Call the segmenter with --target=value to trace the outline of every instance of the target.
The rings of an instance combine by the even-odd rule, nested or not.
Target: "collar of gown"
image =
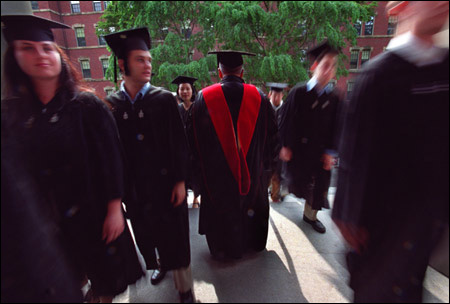
[[[448,53],[448,49],[438,47],[434,45],[430,46],[426,44],[419,38],[414,35],[410,32],[407,32],[392,39],[389,43],[386,49],[391,51],[397,54],[404,59],[419,67],[438,63],[442,62],[445,58],[446,54]]]

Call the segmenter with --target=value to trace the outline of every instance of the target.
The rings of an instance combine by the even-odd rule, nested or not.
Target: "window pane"
[[[390,16],[389,19],[387,33],[387,35],[394,35],[395,33],[396,28],[397,24],[397,16]]]
[[[353,90],[354,82],[352,81],[348,81],[347,86],[347,92],[351,92]]]
[[[361,65],[362,65],[370,59],[370,56],[371,50],[363,50],[362,53],[361,61]]]
[[[31,6],[33,10],[38,10],[39,8],[39,6],[38,1],[29,1],[31,2]]]
[[[372,16],[370,21],[369,19],[369,21],[365,23],[365,28],[364,35],[372,35],[373,33],[373,28],[374,20]]]
[[[90,64],[88,60],[82,60],[81,62],[80,60],[82,70],[83,78],[91,78]]]
[[[109,65],[109,60],[105,58],[106,59],[101,59],[101,60],[103,71],[104,78],[106,75],[106,71]]]
[[[107,59],[102,59],[102,64],[103,68],[108,68],[109,64],[109,60]]]
[[[361,35],[361,31],[362,25],[361,21],[356,21],[358,22],[354,24],[354,26],[357,32],[358,37],[359,36]]]
[[[106,42],[103,36],[99,36],[99,45],[106,45]]]
[[[86,46],[86,42],[85,37],[84,28],[75,28],[75,31],[77,39],[78,46]]]
[[[81,12],[80,7],[79,1],[71,1],[71,6],[73,14],[74,13],[79,13]]]
[[[358,68],[359,50],[354,50],[352,51],[351,52],[350,65],[350,69],[356,69]]]
[[[102,10],[101,5],[101,1],[94,1],[93,3],[94,7],[94,11],[100,11]]]
[[[76,37],[79,38],[85,37],[84,28],[77,28],[75,29],[76,33]]]
[[[106,11],[108,4],[109,6],[109,2],[111,1],[104,1],[104,8]]]
[[[90,69],[90,64],[88,60],[82,60],[81,63],[82,69]]]

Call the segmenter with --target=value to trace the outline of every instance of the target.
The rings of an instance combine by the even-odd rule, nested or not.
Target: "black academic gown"
[[[282,145],[291,149],[293,154],[291,159],[287,164],[289,179],[289,192],[294,194],[298,197],[303,198],[309,203],[314,210],[321,210],[321,208],[329,208],[328,195],[328,189],[330,184],[331,172],[323,169],[322,155],[328,150],[336,150],[335,141],[339,100],[338,95],[333,92],[330,93],[324,92],[319,98],[315,90],[307,91],[306,84],[299,84],[291,90],[283,106],[280,119],[280,134]]]
[[[186,125],[189,113],[189,111],[190,107],[187,111],[185,108],[183,104],[184,103],[180,103],[179,105],[178,103],[178,109],[184,125],[185,127]]]
[[[179,114],[175,97],[170,92],[152,86],[143,97],[132,104],[121,91],[108,97],[118,127],[126,158],[127,176],[126,186],[127,190],[124,200],[135,234],[138,246],[145,259],[148,269],[154,269],[158,268],[155,252],[156,247],[159,253],[161,266],[165,271],[189,266],[190,262],[189,224],[187,204],[186,200],[179,206],[175,208],[170,201],[173,188],[176,183],[186,180],[188,155],[186,138],[184,128]]]
[[[124,232],[114,241],[106,246],[102,238],[103,223],[107,212],[107,202],[123,196],[123,172],[118,133],[112,116],[103,102],[90,93],[79,93],[73,95],[66,91],[60,91],[45,107],[36,97],[24,98],[13,98],[2,101],[2,123],[17,141],[21,147],[23,162],[47,204],[42,206],[43,217],[48,217],[55,221],[61,232],[64,245],[79,273],[79,281],[87,274],[97,295],[116,295],[124,291],[128,285],[136,282],[143,274],[131,236],[126,223]]]
[[[80,284],[76,279],[59,238],[57,227],[52,219],[44,216],[42,198],[33,180],[24,165],[16,139],[9,136],[7,131],[2,126],[1,141],[1,275],[1,303],[36,303],[41,302],[46,303],[79,302],[83,301]]]
[[[348,259],[351,276],[351,286],[355,292],[355,302],[422,302],[422,284],[430,255],[444,227],[448,227],[449,205],[449,70],[448,53],[444,62],[430,66],[418,67],[389,50],[368,63],[356,82],[347,111],[341,144],[338,186],[333,211],[333,220],[364,228],[368,233],[368,244],[361,254],[350,254]]]
[[[197,170],[193,167],[194,163],[192,160],[192,148],[188,144],[189,154],[188,171],[188,175],[186,183],[186,189],[190,189],[194,192],[194,196],[196,197],[200,194],[200,190],[199,190],[197,185],[198,184],[193,181],[196,179],[194,175],[197,174]],[[192,106],[187,110],[185,108],[183,104],[184,103],[182,103],[178,105],[178,109],[184,125],[186,131],[187,122],[189,118],[190,113]]]
[[[265,248],[267,239],[269,214],[269,209],[266,179],[263,172],[269,167],[273,168],[275,157],[279,149],[277,138],[277,128],[273,110],[269,101],[259,90],[261,97],[261,104],[255,129],[246,159],[250,173],[251,183],[249,194],[240,196],[238,185],[229,167],[206,106],[202,92],[200,92],[192,108],[192,115],[187,127],[190,144],[194,148],[195,167],[200,170],[198,182],[200,186],[202,197],[199,224],[199,234],[205,234],[211,254],[220,256],[224,254],[230,257],[239,258],[248,249],[260,251]],[[224,94],[232,119],[235,131],[243,94],[243,80],[235,76],[225,76],[221,82]]]

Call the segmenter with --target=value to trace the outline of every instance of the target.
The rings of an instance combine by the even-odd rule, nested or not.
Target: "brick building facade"
[[[387,1],[379,1],[374,18],[370,21],[366,23],[357,23],[355,26],[359,33],[356,46],[349,47],[343,50],[348,59],[346,67],[349,71],[349,75],[346,77],[341,77],[337,82],[337,87],[344,92],[351,92],[355,79],[365,62],[383,52],[395,33],[396,23],[396,19],[392,17],[387,17],[386,10]]]
[[[80,71],[83,77],[99,96],[104,97],[114,90],[113,83],[104,79],[104,71],[107,66],[110,54],[103,39],[99,38],[96,34],[96,25],[109,1],[31,1],[34,15],[54,20],[71,26],[73,30],[54,30],[56,42],[66,51],[72,64]],[[389,41],[393,36],[396,23],[385,14],[386,1],[380,1],[373,20],[367,23],[362,23],[355,25],[361,33],[357,41],[357,46],[346,48],[343,53],[348,57],[347,69],[349,69],[349,76],[340,78],[337,82],[337,87],[345,92],[351,91],[355,77],[365,61],[383,52]],[[193,60],[198,59],[199,53],[194,53]],[[194,32],[200,29],[193,29]]]
[[[33,13],[38,16],[61,22],[70,26],[74,30],[54,30],[55,40],[58,45],[66,52],[71,62],[78,70],[87,82],[96,92],[100,97],[104,97],[115,89],[112,82],[105,80],[104,75],[104,71],[107,66],[110,53],[107,49],[104,40],[96,35],[96,25],[103,13],[108,1],[31,1],[32,5]]]

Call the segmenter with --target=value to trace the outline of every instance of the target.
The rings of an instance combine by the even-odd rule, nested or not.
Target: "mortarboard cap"
[[[336,55],[340,53],[340,50],[333,47],[329,44],[327,40],[325,40],[325,41],[316,46],[315,46],[311,48],[307,51],[307,54],[312,62],[318,60],[320,61],[323,57],[324,56],[329,53],[333,54],[337,54]]]
[[[281,92],[289,85],[286,83],[268,83],[270,82],[266,83],[266,85],[268,88],[269,86],[271,91]]]
[[[32,15],[2,15],[1,19],[3,26],[3,30],[4,36],[7,42],[10,43],[15,40],[26,40],[39,42],[40,41],[54,41],[54,37],[51,29],[55,28],[66,29],[70,29],[71,27],[67,25],[44,18]]]
[[[124,59],[126,55],[129,51],[136,50],[143,50],[148,51],[151,47],[151,39],[147,27],[143,27],[134,29],[122,31],[106,35],[104,37],[108,45],[119,59]]]
[[[172,82],[172,84],[176,84],[179,85],[183,83],[190,83],[192,85],[197,80],[199,79],[187,76],[177,76]]]
[[[239,66],[243,65],[243,60],[242,55],[253,56],[257,55],[253,53],[239,51],[229,50],[225,50],[223,51],[211,51],[207,53],[210,54],[217,54],[217,58],[218,66],[220,62],[221,63],[227,67],[230,68],[235,68]]]

